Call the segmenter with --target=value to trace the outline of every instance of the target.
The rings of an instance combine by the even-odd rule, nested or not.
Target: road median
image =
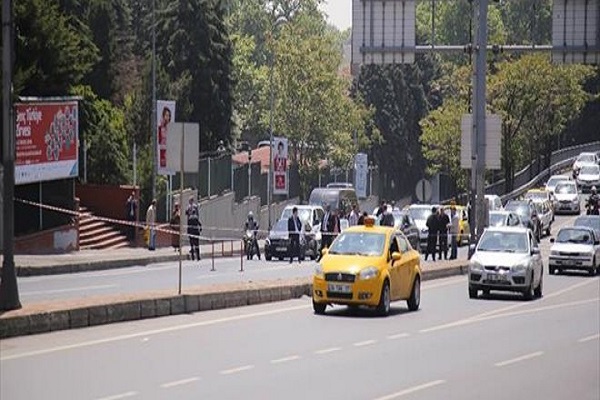
[[[283,280],[201,286],[187,289],[180,295],[175,295],[170,291],[159,291],[130,295],[123,295],[31,304],[25,306],[21,309],[0,314],[0,338],[5,338],[102,325],[106,324],[221,309],[289,300],[311,295],[312,291],[311,277]],[[466,263],[462,262],[457,264],[437,266],[423,271],[423,280],[432,280],[466,273]]]

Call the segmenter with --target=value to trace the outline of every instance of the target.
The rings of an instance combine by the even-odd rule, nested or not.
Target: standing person
[[[395,225],[395,220],[392,213],[389,209],[386,209],[383,214],[380,224],[382,226],[394,227]]]
[[[376,215],[377,219],[380,219],[382,216],[386,207],[386,205],[385,201],[381,201],[381,202],[377,210]]]
[[[331,218],[330,221],[330,231],[332,234],[330,238],[330,246],[337,237],[341,231],[340,219],[339,214],[339,209],[336,209],[333,213]]]
[[[256,251],[259,261],[261,258],[260,249],[258,243],[257,236],[259,228],[259,223],[254,219],[254,215],[251,210],[248,214],[247,219],[245,223],[245,227],[246,231],[251,231],[253,236],[252,237],[250,245],[252,250],[247,253],[247,259],[250,260],[253,258],[254,251]]]
[[[150,251],[154,251],[156,247],[156,233],[155,229],[156,219],[156,203],[157,203],[156,199],[153,199],[150,205],[147,210],[146,215],[146,224],[149,231],[149,239],[148,248]]]
[[[319,253],[317,261],[319,261],[322,257],[322,250],[325,248],[329,248],[331,244],[330,227],[330,221],[331,217],[330,206],[328,203],[325,207],[325,213],[321,221],[321,225],[320,229],[322,237],[321,244],[321,252]]]
[[[432,210],[432,214],[427,218],[426,225],[428,229],[427,246],[425,256],[425,260],[427,260],[429,254],[432,256],[432,260],[435,261],[436,256],[436,252],[438,232],[438,223],[437,208],[433,206]]]
[[[361,225],[361,226],[365,224],[365,220],[368,216],[368,214],[365,210],[361,215],[358,220],[357,225]]]
[[[352,207],[351,211],[348,218],[349,226],[353,226],[358,225],[359,213],[358,209],[356,204],[353,204]]]
[[[438,223],[439,235],[439,259],[442,260],[442,254],[445,261],[448,257],[448,230],[450,226],[450,219],[442,206],[439,211],[439,219]]]
[[[181,216],[179,204],[177,201],[174,205],[174,209],[171,216],[170,223],[170,227],[173,232],[171,235],[171,244],[173,248],[177,251],[180,247],[180,224]]]
[[[457,258],[458,237],[459,227],[459,217],[455,206],[451,207],[450,225],[451,245],[451,249],[450,260],[453,260]]]
[[[129,223],[127,230],[127,236],[130,242],[133,244],[135,243],[135,234],[136,228],[135,224],[137,217],[137,206],[138,208],[135,192],[133,190],[127,201],[126,206],[126,219]]]
[[[298,263],[302,262],[301,261],[300,254],[300,237],[302,226],[302,224],[298,216],[298,210],[295,206],[292,211],[292,216],[288,220],[288,231],[290,243],[289,249],[290,265],[293,261],[294,257],[298,257]]]
[[[190,245],[191,249],[190,248],[191,259],[199,261],[201,260],[199,245],[199,237],[201,229],[201,224],[199,218],[199,209],[198,205],[193,197],[190,197],[188,207],[186,211],[187,221],[187,232],[189,236]]]

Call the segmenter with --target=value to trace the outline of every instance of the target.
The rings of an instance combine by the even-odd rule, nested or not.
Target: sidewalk
[[[156,263],[174,262],[179,260],[179,254],[171,246],[150,251],[145,248],[126,248],[111,250],[85,250],[64,254],[38,255],[15,255],[15,264],[17,276],[33,276],[59,274],[114,269],[135,266],[143,266]],[[223,243],[218,242],[213,245],[208,244],[199,246],[202,258],[211,258],[213,251],[216,258],[236,256],[240,256],[241,243]],[[188,257],[189,247],[185,246],[182,253],[184,259]],[[0,264],[3,258],[0,254]]]

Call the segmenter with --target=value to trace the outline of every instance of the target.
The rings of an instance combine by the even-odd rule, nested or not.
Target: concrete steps
[[[129,247],[130,243],[126,236],[122,234],[120,230],[109,223],[102,221],[93,218],[93,212],[84,207],[80,207],[79,212],[81,213],[79,231],[79,245],[81,250],[90,249],[115,249]]]

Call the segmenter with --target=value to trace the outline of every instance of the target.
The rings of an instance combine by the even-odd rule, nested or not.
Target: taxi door
[[[401,287],[402,284],[400,274],[402,262],[402,259],[395,261],[392,258],[392,254],[400,251],[397,239],[393,234],[390,238],[390,242],[388,254],[389,269],[390,275],[390,281],[391,297],[393,301],[400,298],[402,288]]]
[[[405,237],[398,235],[396,239],[398,243],[399,250],[403,257],[397,262],[398,276],[400,282],[399,286],[398,299],[405,299],[409,297],[412,288],[413,272],[414,266],[418,261],[414,256],[414,252],[410,252],[411,249],[410,245]]]

